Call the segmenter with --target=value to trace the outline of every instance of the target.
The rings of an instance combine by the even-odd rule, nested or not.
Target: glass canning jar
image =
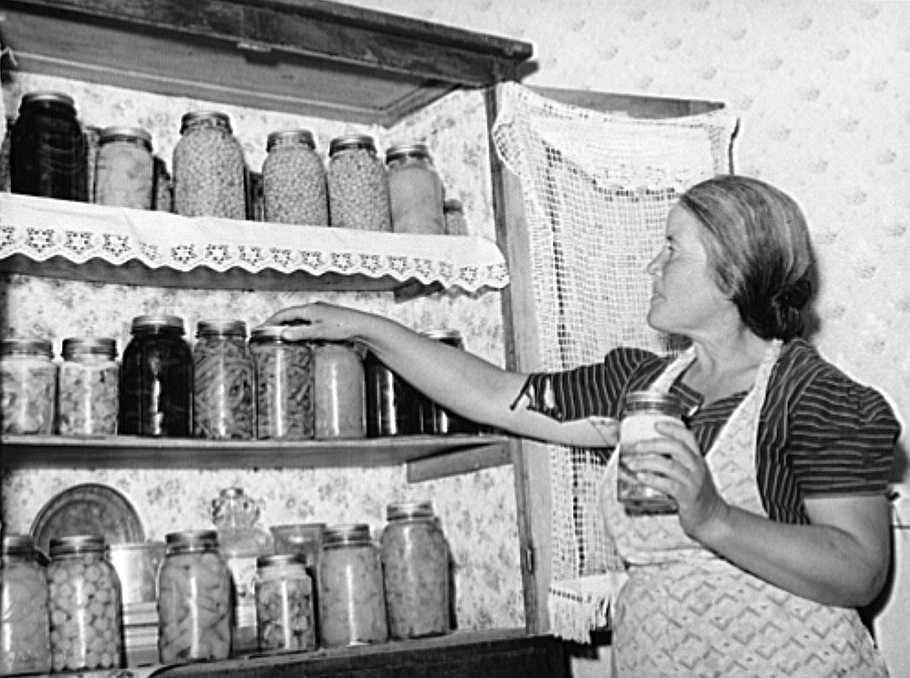
[[[121,372],[119,433],[169,437],[189,437],[192,431],[193,359],[189,344],[183,339],[184,327],[182,318],[169,315],[144,315],[133,318],[131,329],[132,337],[123,353]]]
[[[386,160],[389,191],[389,203],[393,231],[400,233],[433,234],[445,234],[445,226],[443,207],[443,186],[426,145],[421,143],[391,146],[386,152]]]
[[[246,168],[242,148],[233,135],[229,117],[224,113],[212,111],[200,111],[184,113],[181,120],[180,137],[174,149],[172,166],[174,190],[174,212],[187,216],[212,216],[242,220],[246,218],[246,195],[245,176]]]
[[[273,554],[258,558],[256,583],[255,585],[258,625],[259,651],[279,651],[312,650],[317,646],[315,630],[314,607],[312,584],[302,556],[295,554]]]
[[[461,201],[453,198],[444,200],[443,209],[445,224],[445,233],[448,235],[468,235],[469,230]]]
[[[57,431],[63,435],[111,435],[116,433],[119,413],[119,365],[117,361],[116,341],[112,338],[92,337],[77,338],[72,337],[62,340],[62,361],[59,367],[57,407]]]
[[[254,435],[254,416],[253,393],[254,373],[252,356],[246,341],[246,323],[239,320],[204,320],[198,322],[196,336],[198,340],[193,348],[193,431],[195,436],[210,439],[252,439]]]
[[[5,535],[2,545],[2,586],[0,590],[0,669],[0,675],[17,675],[35,673],[47,673],[51,667],[47,597],[48,589],[43,555],[35,548],[30,535]]]
[[[217,533],[213,530],[195,530],[169,533],[165,536],[166,553],[158,574],[158,590],[157,607],[159,618],[158,650],[160,662],[164,664],[179,662],[226,659],[230,656],[232,623],[231,586],[231,575],[219,552]]]
[[[311,439],[314,434],[313,362],[311,349],[304,343],[282,341],[281,336],[284,326],[263,326],[252,329],[250,340],[250,347],[254,363],[256,390],[256,438],[261,439]]]
[[[379,437],[417,434],[421,432],[420,413],[424,396],[384,364],[371,352],[367,352],[364,362],[366,387],[367,427],[367,437]]]
[[[381,553],[388,613],[389,634],[392,638],[403,639],[447,633],[450,629],[449,548],[430,501],[392,503],[387,506],[387,523],[381,537]]]
[[[311,346],[314,368],[315,431],[314,437],[318,439],[363,438],[366,432],[365,393],[365,381],[363,361],[360,354],[352,344],[344,342],[313,342]]]
[[[328,201],[326,183],[326,171],[321,157],[316,153],[313,135],[308,129],[271,132],[267,139],[267,154],[262,167],[264,210],[264,220],[271,222],[328,226]]]
[[[105,558],[105,539],[98,535],[74,535],[51,539],[49,548],[51,560],[47,569],[52,671],[65,671],[119,668],[122,664],[121,599],[119,579],[113,567]]]
[[[138,127],[111,126],[103,129],[100,134],[99,145],[95,161],[94,180],[94,202],[98,204],[126,207],[140,209],[152,209],[155,186],[155,166],[152,151],[152,138],[149,132]]]
[[[421,402],[421,429],[423,433],[443,435],[462,433],[478,433],[480,429],[478,425],[424,397]],[[464,349],[464,342],[461,334],[458,330],[446,329],[433,329],[422,332],[422,335],[459,349]]]
[[[323,548],[319,565],[319,616],[322,646],[329,647],[385,642],[388,638],[385,598],[379,552],[371,539],[369,526],[364,523],[327,526],[323,535]]]
[[[367,135],[354,134],[331,139],[327,175],[330,224],[336,227],[388,232],[392,231],[389,206],[389,186],[385,166],[378,156],[373,138]]]
[[[0,394],[2,398],[2,433],[7,434],[48,434],[53,432],[54,422],[57,367],[53,361],[52,344],[43,338],[10,338],[0,341]]]

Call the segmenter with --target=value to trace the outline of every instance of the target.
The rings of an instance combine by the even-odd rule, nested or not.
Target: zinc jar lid
[[[631,391],[626,394],[624,401],[624,408],[626,413],[633,411],[654,411],[675,416],[680,416],[682,412],[682,407],[680,402],[677,397],[669,393],[651,390],[640,390],[636,391]]]
[[[371,539],[370,528],[368,524],[360,523],[354,523],[352,524],[339,524],[327,526],[323,533],[323,548],[331,548],[351,544],[367,544],[371,543]]]
[[[133,318],[131,328],[133,332],[143,329],[152,329],[167,328],[176,329],[183,333],[184,329],[183,321],[181,317],[170,315],[142,315]]]
[[[461,201],[455,198],[445,199],[443,207],[444,212],[453,212],[451,211],[459,212],[463,211],[463,205]]]
[[[69,359],[76,355],[105,355],[111,357],[116,357],[116,339],[105,337],[68,337],[63,340],[62,345],[62,355],[64,359]]]
[[[51,538],[49,544],[49,555],[53,558],[53,556],[79,553],[102,552],[105,550],[105,540],[102,535],[90,534],[83,534]]]
[[[34,541],[30,534],[8,534],[3,537],[2,546],[2,551],[3,555],[28,555],[35,551]]]
[[[266,151],[271,150],[273,146],[280,142],[287,143],[297,143],[305,145],[311,149],[315,149],[315,141],[312,132],[306,129],[296,129],[292,130],[281,130],[268,133]]]
[[[110,126],[102,129],[99,136],[99,144],[102,144],[113,141],[127,141],[136,142],[141,144],[151,151],[152,147],[152,136],[148,131],[140,127],[124,126]]]
[[[31,337],[23,338],[9,338],[0,340],[0,356],[23,355],[37,355],[49,358],[53,358],[52,346],[50,341],[41,338]]]
[[[246,337],[247,330],[245,322],[241,320],[219,319],[211,319],[207,320],[200,320],[197,324],[196,337],[211,336],[219,336],[224,335]]]
[[[221,127],[231,133],[232,130],[229,116],[223,112],[215,111],[192,111],[184,114],[181,119],[180,133],[182,134],[187,128],[200,123],[206,123]]]
[[[329,154],[331,156],[343,150],[359,148],[367,149],[375,153],[376,149],[374,140],[372,136],[363,134],[351,134],[338,137],[331,140]]]
[[[417,518],[429,518],[434,517],[434,511],[432,501],[428,500],[410,501],[396,502],[388,504],[386,510],[386,517],[388,521]]]
[[[427,145],[423,143],[412,143],[410,144],[400,144],[389,147],[386,152],[386,161],[387,163],[397,159],[410,156],[413,157],[419,157],[428,160],[432,160]]]
[[[64,105],[70,108],[75,112],[75,103],[73,97],[61,92],[53,91],[34,91],[23,94],[20,103],[20,110],[30,105],[44,103]]]
[[[217,531],[209,529],[202,529],[200,530],[189,530],[167,533],[165,536],[165,543],[167,552],[186,550],[193,548],[203,547],[218,546]]]
[[[256,564],[258,569],[263,569],[271,567],[298,567],[305,571],[306,562],[303,554],[270,554],[257,557]]]

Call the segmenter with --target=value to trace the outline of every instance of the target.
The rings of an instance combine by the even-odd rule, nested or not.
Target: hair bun
[[[784,288],[778,296],[780,305],[798,310],[806,305],[811,295],[811,283],[806,278],[801,278],[788,287]]]

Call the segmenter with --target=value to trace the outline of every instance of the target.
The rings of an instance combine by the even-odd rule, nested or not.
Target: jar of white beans
[[[322,158],[315,152],[315,142],[310,131],[302,129],[273,132],[269,134],[267,140],[267,155],[262,168],[264,219],[270,222],[328,226],[328,203],[326,183],[326,172]]]
[[[392,228],[389,205],[389,188],[385,165],[378,156],[373,138],[367,135],[355,134],[331,139],[327,177],[328,185],[330,222],[331,226],[365,230],[390,232]]]
[[[197,325],[197,341],[193,349],[194,378],[193,413],[193,424],[194,436],[209,439],[252,439],[254,435],[254,416],[253,393],[254,375],[253,360],[246,341],[246,323],[239,320],[201,320]]]
[[[59,433],[65,435],[96,435],[116,433],[119,409],[119,366],[117,362],[116,341],[112,338],[70,337],[63,340],[62,349],[63,360],[59,367],[57,409],[57,428]]]

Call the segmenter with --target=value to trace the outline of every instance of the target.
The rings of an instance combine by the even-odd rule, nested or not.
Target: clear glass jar
[[[193,358],[189,344],[183,339],[184,327],[182,318],[168,315],[144,315],[133,318],[131,328],[132,336],[123,353],[121,372],[119,433],[169,437],[190,437],[192,430],[191,410],[193,395]]]
[[[630,451],[631,445],[640,440],[663,437],[654,427],[659,422],[681,422],[681,405],[676,397],[667,392],[647,391],[632,391],[626,394],[620,426],[620,437],[617,482],[617,495],[628,513],[637,514],[674,513],[677,509],[675,501],[665,494],[639,481],[636,475],[627,468],[625,460],[634,453]]]
[[[294,554],[303,558],[306,570],[311,579],[315,628],[317,639],[321,637],[319,629],[318,574],[320,556],[322,548],[323,535],[326,527],[325,523],[318,522],[312,523],[273,525],[269,527],[274,540],[275,554]]]
[[[319,567],[319,616],[322,646],[331,647],[385,642],[388,638],[386,607],[379,551],[372,541],[369,526],[365,524],[328,525],[323,536],[323,547]]]
[[[187,216],[212,216],[242,220],[246,219],[246,195],[245,176],[246,168],[242,148],[233,135],[229,117],[222,112],[202,111],[183,114],[181,122],[180,138],[174,149],[172,166],[174,187],[174,212]]]
[[[421,432],[421,407],[425,398],[407,382],[387,367],[371,352],[367,352],[364,362],[366,386],[367,434],[370,438],[390,436],[413,435]]]
[[[421,143],[391,146],[386,152],[386,160],[389,191],[389,203],[393,231],[398,233],[445,234],[445,223],[443,211],[443,186],[426,145]]]
[[[443,205],[443,209],[445,224],[445,233],[448,235],[468,235],[469,231],[466,219],[463,210],[463,206],[460,200],[454,199],[446,199]]]
[[[49,434],[53,432],[54,425],[57,367],[53,360],[51,342],[38,338],[12,338],[0,340],[0,394],[2,398],[2,433],[7,434]]]
[[[328,226],[328,200],[326,184],[326,171],[321,157],[316,153],[313,135],[309,130],[288,130],[269,133],[267,140],[267,154],[262,169],[264,200],[264,219],[270,222]]]
[[[149,132],[141,128],[135,127],[112,126],[104,128],[100,135],[94,175],[94,202],[98,204],[126,207],[140,209],[151,209],[153,202],[155,183],[155,170],[152,149],[152,138]]]
[[[362,438],[366,435],[365,382],[363,361],[360,354],[352,344],[343,342],[319,342],[311,344],[314,365],[315,439],[341,439]]]
[[[333,139],[330,143],[329,160],[327,174],[330,224],[335,227],[388,232],[392,230],[389,206],[389,187],[385,166],[378,156],[373,138],[367,135],[354,134]]]
[[[7,535],[3,538],[2,551],[2,586],[0,590],[0,669],[0,676],[46,673],[51,669],[51,656],[49,643],[48,590],[45,568],[44,557],[34,546],[31,535]]]
[[[259,630],[259,648],[260,652],[313,650],[317,647],[312,583],[302,556],[294,554],[277,554],[261,557],[257,560],[256,599]]]
[[[98,535],[75,535],[51,539],[49,548],[51,560],[47,569],[52,671],[92,670],[122,667],[121,595],[119,579],[113,567],[105,558],[105,539]]]
[[[237,654],[256,651],[258,644],[255,585],[255,580],[258,557],[273,554],[273,541],[271,535],[257,524],[259,516],[259,508],[255,501],[245,494],[242,488],[232,487],[221,490],[218,497],[212,501],[212,520],[218,532],[219,550],[231,574],[234,592],[234,625],[232,631],[232,653]]]
[[[478,425],[428,399],[424,398],[421,402],[421,429],[423,433],[442,435],[465,433],[478,433],[480,429]],[[462,335],[458,330],[446,329],[432,329],[421,333],[425,336],[453,347],[464,350],[464,345]]]
[[[238,320],[206,320],[198,322],[196,336],[198,340],[193,348],[194,375],[193,400],[193,431],[195,436],[210,439],[252,439],[254,435],[254,415],[253,394],[254,372],[252,355],[246,342],[246,323]]]
[[[261,439],[312,439],[314,434],[313,362],[311,349],[304,343],[282,341],[281,336],[284,326],[263,326],[252,329],[250,347],[254,362],[256,391],[256,438]]]
[[[449,548],[429,501],[392,503],[387,506],[387,524],[381,537],[381,553],[388,613],[389,634],[392,638],[403,639],[447,633],[450,629]]]
[[[57,431],[63,435],[111,435],[116,433],[119,413],[119,365],[117,361],[116,341],[112,338],[70,338],[63,339],[62,350],[62,361],[59,367],[57,409]]]
[[[164,664],[183,662],[226,659],[230,656],[233,609],[231,603],[231,575],[218,550],[218,537],[214,530],[197,530],[170,533],[166,535],[166,554],[158,574],[158,591],[157,608],[159,616],[158,650],[160,662]]]

